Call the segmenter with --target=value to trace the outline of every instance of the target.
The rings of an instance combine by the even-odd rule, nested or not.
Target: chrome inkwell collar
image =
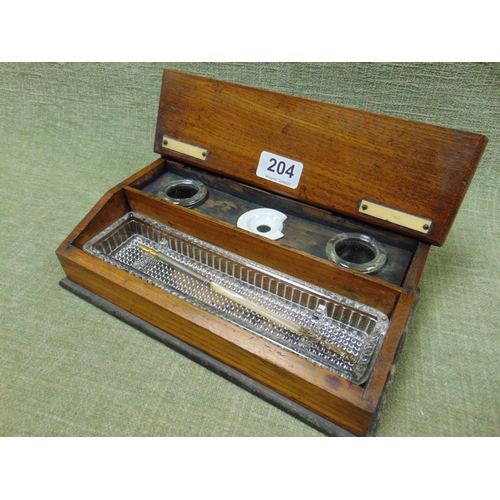
[[[193,207],[203,202],[207,196],[208,192],[205,185],[199,181],[187,179],[179,179],[168,182],[164,188],[160,191],[159,196],[165,200],[184,207]]]
[[[387,261],[387,254],[385,249],[382,244],[375,239],[369,236],[357,233],[341,233],[329,240],[326,246],[326,252],[328,259],[344,267],[364,273],[373,273],[381,269]]]

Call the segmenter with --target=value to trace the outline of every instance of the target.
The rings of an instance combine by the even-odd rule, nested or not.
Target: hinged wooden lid
[[[234,179],[347,216],[362,220],[439,245],[444,242],[487,142],[484,136],[333,105],[201,77],[165,70],[163,80],[155,143],[155,151],[166,157],[181,160]]]

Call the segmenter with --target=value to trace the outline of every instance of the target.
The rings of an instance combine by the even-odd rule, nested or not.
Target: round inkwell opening
[[[332,261],[344,267],[354,270],[366,273],[372,273],[378,271],[385,265],[387,258],[387,254],[385,248],[377,240],[366,235],[354,233],[341,233],[328,241],[326,248],[327,257]]]
[[[208,191],[205,185],[201,182],[188,179],[180,179],[176,180],[170,181],[159,194],[160,197],[175,204],[186,207],[193,207],[202,203],[208,195]]]
[[[171,198],[180,199],[184,199],[191,198],[196,195],[198,191],[194,188],[189,186],[171,186],[166,192],[167,196]]]
[[[335,249],[340,258],[346,261],[356,264],[365,264],[373,260],[376,254],[374,250],[368,246],[363,243],[356,241],[349,241],[338,244]]]
[[[266,233],[270,231],[271,229],[272,228],[266,225],[260,225],[256,228],[258,232],[262,233]]]

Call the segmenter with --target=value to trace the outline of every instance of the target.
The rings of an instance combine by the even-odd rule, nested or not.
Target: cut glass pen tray
[[[200,240],[131,211],[86,243],[83,250],[168,292],[273,342],[279,348],[286,349],[357,384],[362,384],[368,377],[389,325],[388,317],[378,310],[284,274]],[[301,335],[231,300],[212,289],[206,282],[216,283],[242,296],[250,302],[298,325],[307,335]],[[144,252],[138,244],[147,245],[203,276],[202,281]]]

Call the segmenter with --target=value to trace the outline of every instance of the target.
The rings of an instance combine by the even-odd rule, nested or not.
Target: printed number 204
[[[268,166],[267,170],[271,172],[276,173],[279,175],[288,175],[291,179],[294,175],[294,171],[295,165],[288,166],[284,161],[279,161],[274,158],[270,158],[269,160],[271,164]]]

